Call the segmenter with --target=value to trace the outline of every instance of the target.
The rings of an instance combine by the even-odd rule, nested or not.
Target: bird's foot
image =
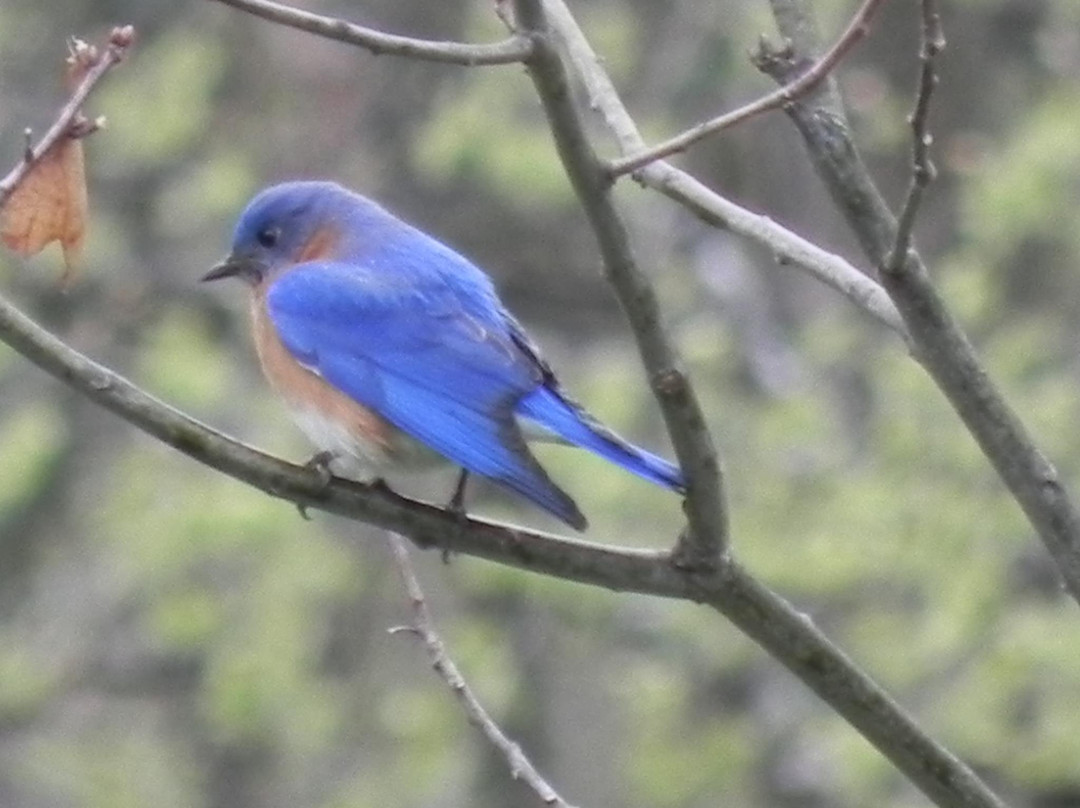
[[[319,483],[319,491],[325,491],[329,486],[333,477],[330,465],[336,456],[333,452],[326,450],[318,452],[305,463],[303,467],[316,473]],[[298,502],[296,506],[303,519],[310,521],[311,517],[308,513],[306,505]]]

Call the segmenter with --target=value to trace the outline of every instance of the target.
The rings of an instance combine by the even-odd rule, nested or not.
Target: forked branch
[[[821,83],[853,48],[869,31],[872,17],[885,0],[865,0],[831,48],[805,71],[789,83],[770,93],[737,109],[696,125],[676,136],[659,144],[611,161],[608,166],[608,173],[614,179],[620,176],[633,173],[648,164],[684,151],[694,144],[711,135],[744,122],[762,113],[779,108],[810,92]]]
[[[597,240],[608,279],[625,310],[654,393],[659,404],[680,465],[687,479],[686,509],[689,525],[677,543],[676,558],[685,567],[703,572],[716,569],[727,548],[728,523],[721,465],[696,393],[665,330],[657,296],[651,281],[635,260],[624,221],[615,208],[604,166],[591,144],[570,90],[569,76],[552,39],[543,0],[515,0],[514,21],[534,39],[534,51],[526,65],[543,104],[559,155]]]

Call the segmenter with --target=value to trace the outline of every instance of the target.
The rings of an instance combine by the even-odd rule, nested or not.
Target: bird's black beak
[[[262,263],[253,257],[240,255],[230,254],[222,261],[210,269],[200,280],[204,282],[214,281],[230,277],[238,277],[253,279],[261,276],[265,268]]]

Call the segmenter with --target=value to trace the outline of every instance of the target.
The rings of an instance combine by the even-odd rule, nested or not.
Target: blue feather
[[[677,492],[685,492],[685,483],[681,472],[675,465],[631,444],[598,422],[578,405],[569,401],[558,392],[547,387],[540,387],[520,400],[515,409],[516,414],[532,420],[572,444],[590,451],[651,482]]]

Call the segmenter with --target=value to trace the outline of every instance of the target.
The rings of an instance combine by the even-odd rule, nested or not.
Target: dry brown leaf
[[[59,241],[62,246],[66,268],[61,283],[66,286],[75,280],[77,265],[85,235],[88,206],[82,143],[79,139],[63,138],[39,160],[8,199],[0,213],[0,237],[8,248],[24,256],[33,256],[53,241]]]
[[[63,137],[38,160],[8,198],[0,211],[0,238],[7,247],[24,256],[35,255],[51,242],[58,241],[62,246],[65,264],[61,285],[67,286],[76,279],[76,271],[85,235],[88,210],[88,200],[82,143],[78,137],[96,127],[80,115],[74,120],[68,137]],[[98,59],[97,49],[78,39],[71,41],[66,62],[65,83],[71,92],[78,85]]]

